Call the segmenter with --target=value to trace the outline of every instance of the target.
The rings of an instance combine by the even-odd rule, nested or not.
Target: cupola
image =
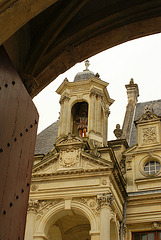
[[[94,73],[89,70],[89,62],[88,59],[85,63],[85,70],[76,74],[73,82],[69,82],[66,78],[57,90],[56,92],[61,95],[60,102],[61,107],[60,116],[60,121],[59,125],[58,138],[65,135],[73,134],[82,138],[87,138],[95,146],[107,146],[107,127],[108,117],[110,112],[109,109],[110,105],[115,101],[109,97],[107,89],[108,83],[100,79],[98,74],[94,75]]]

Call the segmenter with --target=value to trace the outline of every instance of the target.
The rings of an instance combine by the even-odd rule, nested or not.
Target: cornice
[[[155,192],[149,191],[149,193],[145,191],[145,193],[139,194],[139,193],[138,191],[138,195],[130,195],[130,192],[128,195],[128,199],[127,197],[128,203],[128,205],[131,206],[145,205],[150,203],[150,202],[154,204],[154,201],[156,204],[156,202],[160,203],[161,201],[161,192]]]
[[[39,174],[33,173],[32,176],[33,179],[40,178],[47,178],[47,180],[56,176],[63,175],[74,175],[87,173],[100,172],[105,172],[109,171],[109,167],[102,167],[104,168],[99,167],[101,168],[89,169],[72,169],[60,170],[55,172],[49,173],[43,173]]]
[[[110,152],[111,159],[112,159],[114,163],[114,167],[113,174],[116,180],[117,184],[119,187],[125,199],[126,199],[127,195],[126,189],[125,188],[126,184],[126,180],[124,178],[119,165],[115,156],[114,150],[111,148],[109,148]]]
[[[39,163],[34,166],[32,172],[34,174],[36,172],[49,165],[53,162],[57,160],[59,156],[59,153],[55,153],[53,156],[49,155],[46,155],[45,159],[43,160]]]
[[[87,159],[92,161],[96,163],[105,166],[103,167],[107,167],[107,165],[109,165],[108,168],[114,169],[113,168],[113,162],[111,162],[107,160],[101,158],[87,153],[86,152],[82,152],[81,155],[82,156]]]

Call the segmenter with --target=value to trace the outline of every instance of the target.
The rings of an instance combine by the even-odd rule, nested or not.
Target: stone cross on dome
[[[89,71],[89,68],[88,68],[90,64],[88,59],[87,61],[86,59],[85,64],[86,69],[83,71]]]

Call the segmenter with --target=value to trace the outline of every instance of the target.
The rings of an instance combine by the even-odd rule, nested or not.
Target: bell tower
[[[107,89],[108,83],[100,79],[99,74],[95,74],[89,70],[89,62],[87,59],[85,62],[85,70],[76,74],[73,82],[69,82],[67,78],[66,78],[57,90],[56,92],[61,95],[60,100],[61,109],[60,114],[60,121],[59,125],[58,138],[69,134],[73,134],[79,137],[83,138],[87,138],[94,146],[101,147],[107,145],[107,135],[108,117],[110,112],[109,109],[110,105],[115,101],[109,97]]]

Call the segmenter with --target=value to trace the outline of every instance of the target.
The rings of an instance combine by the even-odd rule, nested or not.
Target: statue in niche
[[[88,125],[88,103],[83,101],[84,102],[77,102],[72,108],[73,124],[73,133],[77,135],[78,136],[83,137],[87,137]]]
[[[77,115],[76,118],[77,128],[79,132],[79,136],[82,137],[87,137],[87,133],[88,119],[87,113],[88,112],[84,111],[79,115],[81,116]]]

